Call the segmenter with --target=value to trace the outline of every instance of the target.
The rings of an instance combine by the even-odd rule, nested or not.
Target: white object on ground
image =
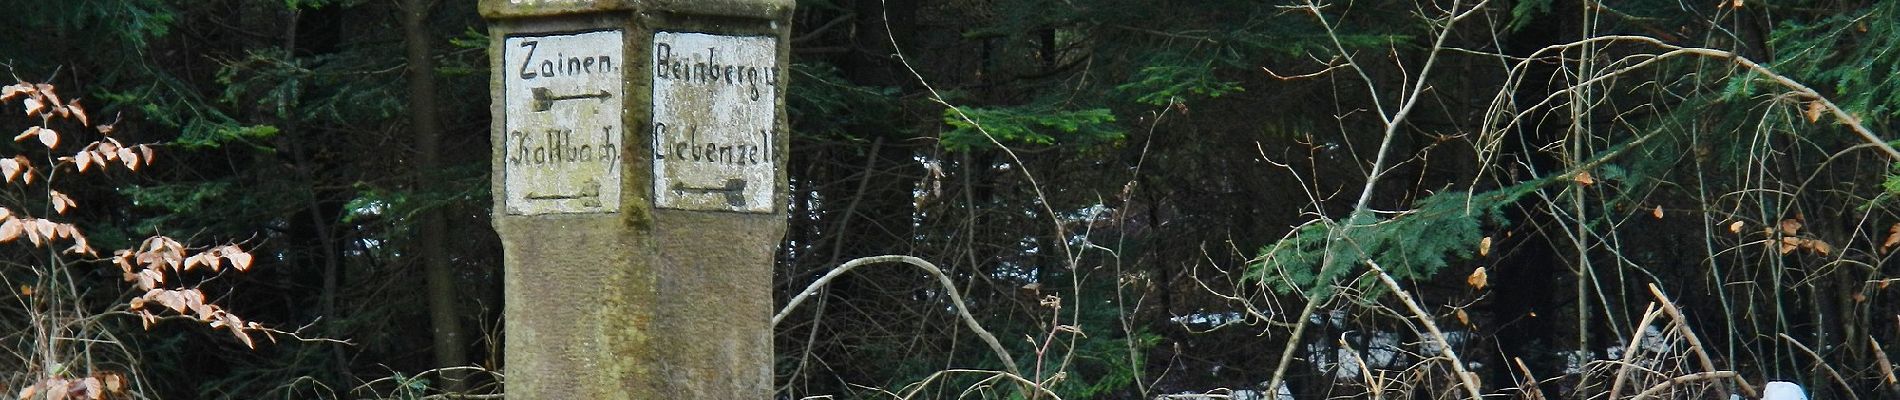
[[[1808,400],[1803,388],[1797,384],[1784,381],[1773,381],[1766,384],[1763,393],[1763,400]]]

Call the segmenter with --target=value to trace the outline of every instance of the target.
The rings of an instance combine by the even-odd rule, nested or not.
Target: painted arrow
[[[683,183],[675,182],[671,189],[677,193],[723,194],[728,205],[734,208],[741,208],[745,206],[744,190],[747,185],[746,180],[734,178],[727,180],[724,187],[705,188],[687,186]]]
[[[582,200],[583,207],[600,207],[600,186],[598,182],[592,179],[588,179],[582,184],[582,188],[577,193],[548,194],[535,192],[531,191],[525,194],[526,198],[532,200]]]
[[[533,111],[538,112],[548,111],[556,101],[584,99],[597,99],[603,102],[612,97],[612,93],[604,89],[596,93],[569,95],[554,95],[548,88],[542,87],[530,88],[534,98],[531,106]]]

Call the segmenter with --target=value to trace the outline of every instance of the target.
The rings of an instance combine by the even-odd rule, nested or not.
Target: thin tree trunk
[[[426,22],[431,1],[426,0],[403,0],[401,7],[406,53],[410,119],[416,143],[417,189],[424,193],[435,193],[439,184],[429,176],[442,168],[439,158],[441,130],[437,113],[437,99],[430,46],[432,42]],[[463,367],[466,363],[464,332],[459,323],[455,277],[446,249],[448,241],[445,217],[439,206],[421,212],[416,244],[426,275],[433,341],[433,352],[438,368]],[[465,388],[464,374],[452,370],[441,373],[444,391],[459,392]]]
[[[330,337],[341,337],[344,333],[340,321],[337,303],[342,275],[341,254],[335,232],[329,224],[331,213],[326,213],[315,172],[318,168],[309,156],[310,151],[303,145],[307,142],[298,136],[304,133],[296,117],[281,111],[273,114],[286,137],[293,138],[286,141],[294,162],[293,169],[309,190],[304,199],[304,205],[310,218],[311,232],[318,238],[322,269],[318,316],[331,321],[325,325],[324,334]],[[282,47],[288,60],[295,60],[298,54],[298,29],[303,16],[303,10],[291,6],[286,17]],[[340,344],[334,344],[330,354],[331,370],[337,383],[351,382],[348,348]],[[294,100],[279,99],[278,110],[288,110],[295,107]]]

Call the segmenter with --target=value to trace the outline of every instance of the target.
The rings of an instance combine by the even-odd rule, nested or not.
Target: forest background
[[[1900,397],[1888,349],[1900,341],[1900,303],[1892,251],[1900,242],[1894,143],[1900,118],[1900,1],[1677,1],[799,0],[792,31],[790,221],[771,289],[782,305],[838,265],[863,256],[908,255],[940,265],[952,286],[908,266],[864,268],[832,280],[776,324],[778,398],[1220,398],[1226,396],[1465,398],[1484,396],[1547,398],[1756,396],[1766,380],[1799,381],[1818,398]],[[5,234],[0,281],[0,396],[109,395],[138,399],[493,398],[502,379],[500,247],[489,223],[487,38],[473,1],[390,0],[16,1],[0,17],[0,61],[16,81],[50,84],[8,94],[0,126],[29,133],[0,151],[40,165],[0,190],[9,221],[58,221],[45,238],[89,240],[97,254],[64,254]],[[161,267],[169,254],[240,268],[155,270],[170,282],[141,281],[109,248]],[[91,155],[100,143],[151,145],[139,161],[110,171]],[[154,294],[158,285],[201,293],[197,306]],[[996,352],[962,321],[966,316],[1002,340]]]

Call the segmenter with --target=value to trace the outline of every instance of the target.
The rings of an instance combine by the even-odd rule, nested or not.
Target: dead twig
[[[1817,365],[1825,372],[1838,384],[1842,386],[1849,399],[1858,400],[1859,398],[1854,389],[1843,377],[1816,352],[1784,333],[1777,333],[1778,336],[1796,347],[1812,357]]]
[[[1620,395],[1629,368],[1632,364],[1644,334],[1649,326],[1660,313],[1655,303],[1650,303],[1646,308],[1644,315],[1640,323],[1635,327],[1621,359],[1618,369],[1613,379],[1612,386],[1608,398],[1615,399]]]
[[[1463,363],[1453,350],[1442,331],[1438,328],[1433,317],[1422,309],[1407,291],[1403,290],[1396,281],[1381,267],[1375,262],[1369,259],[1365,263],[1378,274],[1379,278],[1406,306],[1427,330],[1433,340],[1438,342],[1440,356],[1444,357],[1458,378],[1460,383],[1465,387],[1471,399],[1479,400],[1483,398],[1481,387],[1475,375],[1465,369]]]
[[[1874,353],[1878,367],[1884,378],[1884,382],[1889,385],[1900,385],[1900,377],[1897,377],[1893,365],[1879,343],[1869,334],[1869,343]]]
[[[1539,380],[1522,360],[1521,358],[1513,357],[1512,359],[1516,365],[1522,372],[1525,378],[1525,382],[1521,384],[1520,390],[1526,399],[1539,400],[1548,399],[1539,386]]]
[[[1732,371],[1713,371],[1696,373],[1675,377],[1660,383],[1638,394],[1633,398],[1638,400],[1643,399],[1654,398],[1658,394],[1670,389],[1675,386],[1706,380],[1729,379],[1739,382],[1741,381],[1736,373]],[[1758,396],[1751,394],[1747,398],[1758,398]]]
[[[994,336],[980,325],[973,317],[954,284],[940,268],[929,262],[915,257],[896,255],[882,255],[854,259],[835,268],[812,283],[789,301],[771,320],[774,327],[793,310],[819,289],[839,276],[859,267],[873,264],[893,262],[908,264],[923,270],[937,279],[965,324],[985,342],[1002,362],[1009,373],[1016,376],[1022,376],[1013,358]]]
[[[1698,337],[1688,326],[1687,321],[1673,303],[1660,289],[1656,284],[1650,283],[1648,287],[1650,291],[1658,300],[1662,307],[1663,311],[1675,321],[1674,325],[1690,346],[1705,374],[1718,373],[1711,358],[1707,353]],[[1741,379],[1733,379],[1746,398],[1760,398],[1759,392],[1751,384]],[[1737,377],[1733,372],[1729,372],[1727,376],[1732,378]],[[1657,390],[1656,386],[1652,387],[1647,393]],[[1726,393],[1722,393],[1722,398],[1727,398]],[[1720,392],[1727,392],[1723,388]]]

